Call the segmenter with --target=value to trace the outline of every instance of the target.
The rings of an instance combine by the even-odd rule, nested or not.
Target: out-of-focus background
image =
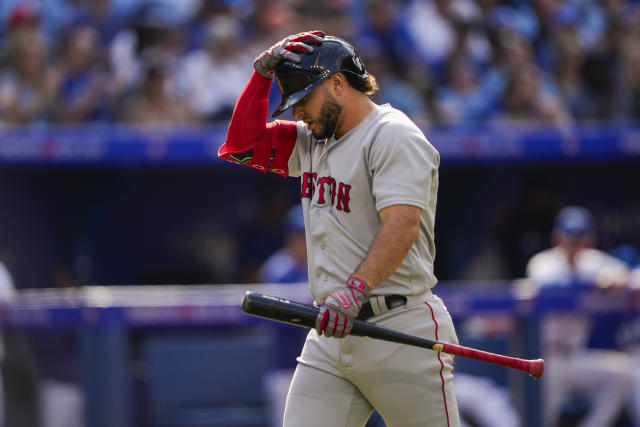
[[[0,0],[0,268],[4,349],[2,423],[8,427],[76,427],[276,425],[282,396],[304,331],[246,319],[237,306],[244,290],[253,289],[310,302],[305,286],[304,249],[294,207],[299,201],[299,180],[270,176],[216,159],[237,97],[251,74],[254,56],[288,34],[316,28],[351,41],[382,88],[373,99],[400,108],[416,122],[441,154],[440,186],[436,224],[436,291],[451,308],[463,344],[528,358],[555,351],[544,347],[544,309],[590,320],[577,352],[604,351],[629,358],[617,364],[633,381],[612,388],[630,399],[598,413],[607,425],[640,426],[633,402],[640,402],[640,332],[638,287],[640,282],[640,2],[634,0],[42,0]],[[557,417],[545,422],[544,382],[492,366],[458,359],[461,410],[467,426],[576,425],[600,407],[596,391],[580,383],[558,398]],[[625,263],[625,277],[604,283],[592,276],[571,276],[556,295],[539,296],[543,284],[525,280],[530,257],[558,244],[558,212],[565,206],[580,206],[590,211],[588,246]],[[606,384],[612,375],[595,370],[580,374]],[[270,110],[280,101],[274,86]],[[369,425],[384,425],[375,414]]]

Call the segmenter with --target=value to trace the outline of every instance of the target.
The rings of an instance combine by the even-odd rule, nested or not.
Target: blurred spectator
[[[445,84],[439,88],[437,95],[437,105],[440,121],[447,124],[473,123],[487,116],[491,107],[490,102],[483,92],[481,86],[481,79],[477,69],[473,65],[470,61],[459,59],[450,63],[447,68],[447,80]]]
[[[109,76],[99,62],[99,34],[93,27],[85,26],[72,27],[63,39],[61,51],[61,60],[58,66],[61,77],[61,86],[52,113],[52,118],[57,121],[68,122],[93,121],[107,119],[109,115]]]
[[[441,75],[445,73],[447,62],[460,59],[465,59],[469,61],[475,66],[485,66],[491,59],[493,52],[488,31],[484,23],[483,10],[478,2],[467,0],[457,0],[451,1],[435,0],[427,2],[415,0],[408,5],[404,15],[410,33],[420,57],[434,68],[436,74]],[[489,2],[484,2],[483,6],[490,8]]]
[[[517,32],[511,29],[502,29],[494,33],[493,40],[493,60],[485,66],[481,68],[482,72],[481,92],[486,104],[487,114],[492,113],[500,106],[501,98],[506,87],[510,76],[515,73],[518,68],[535,63],[532,44]],[[468,60],[466,56],[462,56],[462,60]],[[452,62],[457,58],[451,57]]]
[[[623,60],[625,41],[627,36],[626,21],[623,17],[611,17],[607,28],[600,37],[593,49],[588,51],[582,64],[582,78],[587,102],[583,117],[599,119],[611,119],[620,116],[620,107],[623,88]]]
[[[26,18],[30,19],[32,14],[37,14],[38,20],[37,24],[39,28],[47,38],[55,38],[60,30],[70,23],[73,12],[73,7],[72,2],[65,0],[3,0],[0,4],[0,14],[4,9],[8,21],[16,22],[15,19],[21,20]]]
[[[455,41],[455,31],[451,16],[450,2],[445,0],[437,0],[429,1],[413,0],[407,6],[404,17],[410,35],[415,43],[417,51],[421,58],[431,65],[436,66],[443,64],[449,56],[454,47]],[[458,2],[467,5],[471,5],[469,1]]]
[[[266,260],[260,269],[259,274],[259,281],[265,283],[296,283],[308,281],[306,241],[304,223],[304,219],[301,205],[295,205],[287,214],[284,221],[284,247],[273,254]]]
[[[184,36],[179,27],[181,23],[174,8],[164,3],[152,0],[144,2],[136,7],[129,18],[129,26],[118,32],[114,38],[109,48],[109,55],[116,91],[126,96],[147,77],[148,63],[153,62],[162,62],[166,72],[173,72],[184,47]]]
[[[10,10],[4,20],[4,27],[5,35],[26,32],[41,32],[41,16],[40,9],[36,3],[29,1],[22,1],[14,5]]]
[[[394,68],[387,59],[378,49],[368,49],[363,57],[366,62],[368,72],[375,76],[380,85],[380,89],[371,99],[380,104],[388,103],[404,112],[413,120],[420,125],[427,125],[431,120],[427,103],[423,95],[430,90],[430,81],[428,73],[417,69],[421,65],[414,61],[405,61],[405,70],[400,74],[394,74]],[[422,81],[420,86],[412,84],[405,78],[417,74]]]
[[[567,17],[559,21],[554,28],[549,41],[553,41],[553,46],[548,48],[553,51],[553,59],[552,72],[555,79],[555,83],[558,93],[574,116],[574,117],[586,115],[585,109],[586,101],[584,98],[584,91],[581,73],[581,69],[585,54],[576,20]]]
[[[358,3],[351,0],[318,0],[314,1],[296,0],[294,2],[296,9],[307,23],[305,29],[321,29],[327,34],[331,34],[343,37],[352,34],[357,25],[354,21],[354,15],[349,12]]]
[[[509,121],[548,121],[568,127],[574,119],[623,119],[640,117],[637,49],[640,39],[640,3],[631,0],[598,2],[594,0],[503,2],[492,0],[392,0],[321,1],[247,0],[219,1],[201,0],[99,0],[65,1],[10,0],[0,6],[4,24],[4,49],[0,72],[11,76],[10,54],[19,33],[44,33],[46,46],[65,45],[69,28],[90,26],[99,33],[98,62],[104,62],[118,106],[140,85],[150,60],[162,59],[169,69],[170,92],[180,89],[188,93],[193,109],[206,120],[227,119],[227,94],[236,94],[235,76],[241,76],[239,64],[253,58],[264,40],[277,40],[285,35],[316,26],[341,37],[353,32],[365,56],[377,56],[389,72],[374,74],[388,78],[386,98],[426,127],[430,122],[462,124],[488,119],[499,107]],[[45,111],[4,120],[19,122],[48,119]]]
[[[504,114],[503,118],[510,122],[515,123],[548,122],[563,127],[571,123],[571,118],[567,110],[557,97],[543,90],[540,79],[540,71],[533,65],[525,65],[513,69],[508,79],[502,99],[502,110]]]
[[[385,63],[392,75],[403,78],[409,61],[413,55],[415,45],[408,30],[406,21],[403,16],[403,2],[398,1],[372,0],[367,0],[362,2],[356,2],[357,10],[354,10],[353,19],[358,32],[355,45],[362,46],[364,51],[376,51],[378,55]]]
[[[569,26],[574,27],[580,44],[583,49],[592,49],[594,45],[605,29],[607,24],[607,18],[603,6],[606,8],[605,2],[594,0],[579,1],[571,0],[562,2],[548,1],[538,1],[534,2],[533,6],[536,16],[539,29],[536,40],[538,46],[544,46],[545,38],[550,37],[559,27]]]
[[[121,21],[123,18],[112,3],[112,0],[86,0],[78,2],[73,17],[72,26],[88,26],[93,28],[97,31],[99,43],[101,49],[106,49],[121,28]]]
[[[49,66],[46,58],[44,41],[39,32],[13,32],[7,41],[7,70],[0,78],[0,120],[12,123],[26,123],[44,121],[50,111],[51,104],[58,90],[60,78],[58,73]]]
[[[186,40],[186,50],[189,52],[193,50],[202,48],[206,45],[207,34],[209,33],[210,21],[219,15],[225,15],[237,18],[239,17],[232,12],[232,4],[236,3],[238,6],[242,5],[250,13],[250,9],[249,1],[241,0],[236,2],[218,1],[213,1],[201,0],[192,17],[186,24],[185,34]]]
[[[484,3],[491,3],[489,10],[488,24],[492,29],[501,31],[505,29],[516,33],[521,37],[529,42],[533,43],[543,33],[545,24],[548,20],[546,15],[544,19],[536,16],[536,7],[539,3],[543,3],[542,7],[549,7],[553,9],[559,2],[538,1],[530,2],[524,2],[516,1],[504,2],[493,1]]]
[[[615,350],[591,349],[586,347],[591,324],[588,314],[553,312],[542,318],[541,337],[546,366],[543,382],[543,401],[545,426],[555,426],[568,399],[577,393],[588,398],[588,411],[581,422],[582,426],[598,426],[613,425],[626,402],[633,412],[640,407],[638,397],[630,394],[632,385],[631,376],[633,369],[632,360],[629,355]],[[527,265],[527,275],[533,290],[539,293],[561,289],[574,292],[584,286],[605,291],[618,291],[627,285],[629,269],[619,260],[595,248],[596,237],[592,214],[582,207],[569,206],[558,213],[551,238],[553,247],[533,256]]]
[[[153,62],[148,65],[143,79],[137,91],[127,101],[124,107],[123,119],[130,122],[145,124],[182,125],[192,123],[196,120],[196,116],[182,99],[172,96],[169,89],[170,78],[168,66],[160,62]]]
[[[229,15],[219,15],[211,20],[207,28],[207,34],[204,48],[196,50],[188,54],[184,59],[176,74],[178,91],[189,101],[191,108],[199,114],[204,120],[226,120],[230,119],[237,98],[244,87],[250,73],[239,71],[247,68],[246,64],[252,63],[254,57],[242,49],[238,49],[238,45],[242,43],[240,23],[233,17]]]
[[[255,43],[259,45],[266,40],[271,40],[275,41],[279,40],[288,34],[293,34],[300,31],[308,30],[305,25],[305,21],[300,15],[294,7],[292,2],[280,0],[259,0],[253,2],[255,10],[251,18],[251,23],[252,38]],[[259,52],[260,51],[256,51],[256,56]]]

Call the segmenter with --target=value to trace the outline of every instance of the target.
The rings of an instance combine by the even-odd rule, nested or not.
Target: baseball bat
[[[496,364],[525,372],[537,379],[543,375],[544,369],[544,359],[527,360],[498,354],[458,345],[432,340],[401,332],[363,321],[355,320],[352,330],[351,335],[362,336],[424,348]],[[308,328],[314,328],[316,319],[319,309],[314,307],[285,299],[248,291],[243,297],[241,306],[244,313],[254,316]]]

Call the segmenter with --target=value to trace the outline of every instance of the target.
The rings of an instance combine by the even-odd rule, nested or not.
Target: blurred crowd
[[[236,99],[251,72],[254,56],[287,34],[316,28],[352,41],[382,88],[375,101],[392,103],[422,125],[512,121],[519,122],[544,121],[563,126],[578,120],[632,120],[640,118],[640,2],[634,0],[255,0],[5,0],[0,7],[2,23],[0,43],[0,122],[11,123],[117,121],[174,125],[228,120]]]

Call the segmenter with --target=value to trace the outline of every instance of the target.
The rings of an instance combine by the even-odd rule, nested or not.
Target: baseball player
[[[284,426],[363,426],[375,408],[391,426],[458,426],[460,422],[452,383],[453,355],[349,335],[355,318],[432,339],[458,343],[453,323],[442,301],[430,291],[436,284],[434,273],[434,221],[438,183],[439,154],[404,113],[388,105],[377,105],[368,98],[378,87],[349,42],[314,31],[288,36],[261,54],[254,62],[255,70],[236,104],[226,141],[217,154],[224,159],[284,176],[299,177],[308,253],[310,290],[316,303],[321,306],[314,330],[308,334],[288,394],[284,419]],[[298,122],[276,120],[267,124],[268,94],[274,76],[283,99],[273,116],[291,108]]]
[[[631,415],[640,420],[640,396],[630,392],[634,387],[640,390],[640,385],[633,383],[638,376],[634,374],[633,361],[628,354],[610,349],[587,348],[588,339],[594,318],[586,314],[559,311],[547,314],[541,321],[541,339],[546,362],[546,372],[543,382],[543,402],[545,426],[555,426],[560,418],[562,407],[574,393],[587,399],[590,407],[580,423],[581,427],[613,426],[623,405],[629,404]],[[527,264],[527,275],[534,290],[542,292],[557,289],[577,291],[583,286],[612,290],[625,288],[629,272],[623,262],[595,248],[596,235],[593,217],[589,210],[578,206],[566,206],[557,215],[551,237],[553,247],[534,255]]]

